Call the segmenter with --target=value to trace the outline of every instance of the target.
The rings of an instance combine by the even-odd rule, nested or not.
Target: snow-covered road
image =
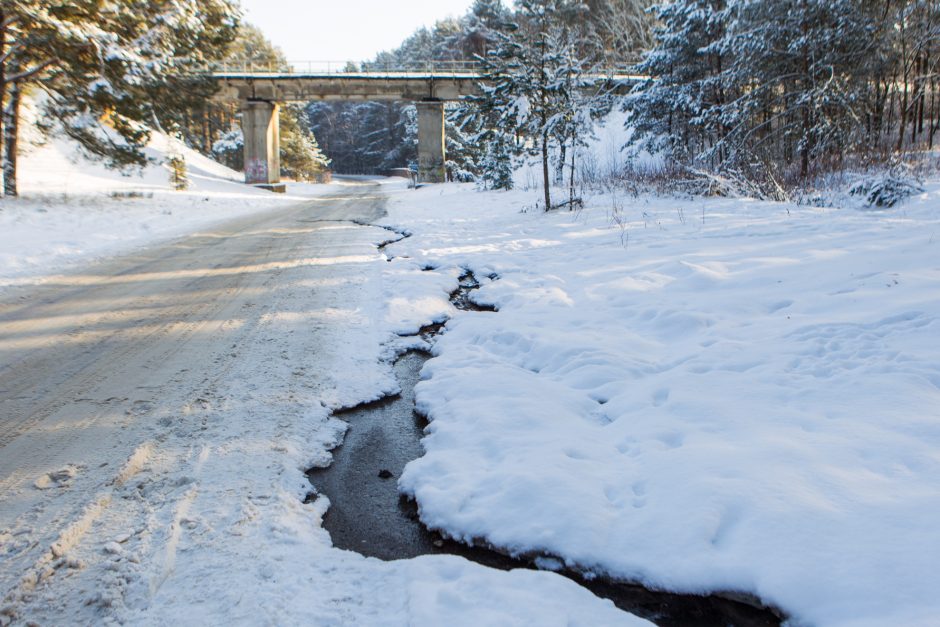
[[[5,294],[0,312],[0,623],[35,621],[59,625],[103,621],[316,624],[510,623],[572,620],[586,624],[640,623],[552,573],[498,572],[447,555],[388,563],[333,549],[320,524],[326,499],[304,506],[305,467],[326,463],[347,425],[331,417],[331,409],[395,391],[396,383],[382,356],[389,329],[375,322],[383,305],[382,274],[386,261],[375,245],[389,238],[388,230],[363,225],[385,214],[379,186],[362,184],[285,209],[265,210],[211,229]],[[486,599],[487,614],[461,615],[462,608],[477,607]]]
[[[13,538],[28,538],[30,544],[3,555],[3,592],[31,586],[59,556],[80,549],[85,533],[103,517],[137,523],[148,515],[155,499],[179,501],[180,508],[200,487],[193,476],[179,492],[173,484],[157,487],[136,475],[158,457],[165,469],[201,463],[188,450],[213,436],[200,434],[215,427],[240,431],[214,408],[239,404],[231,393],[233,380],[260,388],[270,382],[242,378],[245,362],[259,366],[285,394],[274,411],[291,419],[305,411],[297,389],[310,384],[309,358],[287,359],[301,348],[325,362],[335,347],[316,345],[318,338],[328,343],[333,334],[306,334],[301,346],[288,341],[293,316],[307,308],[327,313],[343,306],[330,290],[302,284],[321,276],[335,281],[351,280],[376,259],[373,242],[385,232],[328,221],[352,218],[368,222],[381,214],[381,203],[356,197],[355,201],[332,197],[329,202],[313,200],[299,207],[249,216],[216,228],[51,281],[32,293],[4,303],[0,320],[0,402],[3,409],[0,457],[0,529],[9,529]],[[258,351],[258,336],[263,336],[272,349]],[[275,367],[278,359],[292,364],[287,370]]]

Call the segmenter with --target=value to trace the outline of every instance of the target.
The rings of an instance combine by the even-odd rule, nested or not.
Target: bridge
[[[241,102],[241,122],[244,139],[245,183],[273,187],[280,183],[278,103],[319,100],[361,101],[370,100],[408,101],[416,103],[418,122],[418,178],[423,182],[443,182],[445,178],[445,138],[444,102],[481,94],[480,83],[483,78],[476,63],[448,62],[408,67],[367,64],[361,66],[327,62],[297,62],[275,67],[252,64],[233,64],[213,68],[212,75],[220,87],[216,100]],[[632,84],[643,78],[622,70],[613,69],[593,77],[598,82],[604,81],[616,88]]]

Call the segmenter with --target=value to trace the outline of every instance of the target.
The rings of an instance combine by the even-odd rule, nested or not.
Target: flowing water
[[[421,368],[430,355],[419,351],[408,351],[396,361],[393,368],[402,390],[399,395],[336,412],[336,416],[348,422],[350,426],[342,445],[333,451],[334,459],[331,467],[307,471],[311,482],[319,492],[328,496],[331,504],[324,521],[335,546],[385,560],[402,559],[437,553],[456,554],[490,567],[504,569],[535,568],[534,560],[511,557],[489,547],[473,547],[447,539],[423,526],[418,518],[416,505],[398,493],[397,480],[406,464],[424,454],[420,442],[427,420],[415,412],[414,388],[419,379]],[[570,577],[599,596],[612,600],[618,607],[666,627],[776,626],[782,624],[779,614],[755,602],[734,600],[723,596],[682,595],[648,589],[638,585],[613,581],[598,577],[586,578],[574,571],[562,570],[560,574]],[[470,272],[461,277],[460,288],[451,295],[451,300],[459,309],[475,311],[495,311],[470,300],[469,293],[480,286]],[[440,331],[441,325],[432,325],[421,331],[426,336]]]

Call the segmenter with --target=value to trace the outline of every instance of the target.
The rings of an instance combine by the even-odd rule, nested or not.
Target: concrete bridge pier
[[[264,100],[248,100],[243,103],[241,123],[244,140],[244,154],[245,182],[248,184],[277,186],[280,182],[279,141],[279,105],[275,102]]]
[[[241,126],[243,130],[245,182],[278,191],[284,191],[280,181],[279,140],[279,105],[274,101],[259,99],[247,99],[242,104]],[[444,102],[436,100],[416,101],[418,128],[418,180],[422,182],[439,183],[445,181],[445,131]]]
[[[440,101],[416,101],[418,129],[418,180],[422,182],[440,183],[445,181],[445,136],[444,103]]]

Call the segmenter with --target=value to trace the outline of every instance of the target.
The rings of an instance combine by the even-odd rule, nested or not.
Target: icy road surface
[[[199,622],[418,624],[459,619],[461,611],[488,601],[483,623],[552,622],[641,624],[572,583],[550,573],[496,572],[448,555],[388,564],[333,549],[320,522],[326,503],[301,504],[308,485],[302,469],[329,461],[328,450],[340,441],[346,425],[330,417],[330,410],[395,391],[396,382],[381,357],[388,330],[376,322],[383,303],[381,277],[385,259],[375,246],[390,238],[387,230],[363,225],[385,215],[379,187],[359,184],[288,209],[270,210],[68,275],[48,278],[41,287],[6,294],[0,305],[0,625],[31,621],[60,624],[114,620],[144,623]]]

